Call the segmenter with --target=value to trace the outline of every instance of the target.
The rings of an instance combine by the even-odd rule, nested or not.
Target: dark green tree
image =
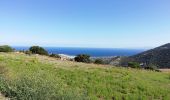
[[[48,55],[48,53],[44,48],[37,46],[33,46],[28,49],[34,54],[47,55]]]
[[[104,64],[104,61],[101,59],[97,59],[93,62],[96,64]]]
[[[74,61],[81,62],[90,63],[91,62],[90,57],[89,55],[83,54],[79,54],[81,55],[77,55],[74,59],[76,60]]]
[[[0,52],[13,52],[13,48],[7,45],[2,45],[4,46],[0,46]]]

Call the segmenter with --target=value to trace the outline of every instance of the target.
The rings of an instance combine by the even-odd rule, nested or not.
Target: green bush
[[[156,71],[159,72],[159,71],[156,65],[154,64],[150,64],[146,66],[145,69],[150,70]]]
[[[128,67],[135,68],[140,68],[140,64],[136,62],[128,62]]]
[[[7,45],[3,45],[5,46],[0,46],[0,52],[12,52],[13,51],[12,47],[11,47]]]
[[[77,55],[74,59],[76,60],[74,61],[81,62],[90,63],[91,61],[90,60],[90,56],[85,54],[79,54],[81,55]]]
[[[44,48],[37,46],[33,46],[28,49],[34,54],[47,55],[48,55],[48,53]]]
[[[57,58],[62,58],[57,54],[53,54],[53,53],[49,55],[50,57]]]
[[[97,59],[93,62],[96,64],[104,64],[104,61],[101,59]]]

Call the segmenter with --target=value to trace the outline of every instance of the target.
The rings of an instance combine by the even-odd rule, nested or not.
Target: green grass
[[[149,71],[144,70],[123,68],[119,68],[108,66],[96,65],[92,64],[74,63],[74,62],[54,60],[55,59],[42,56],[27,56],[23,54],[8,53],[0,53],[0,89],[1,93],[10,98],[17,100],[77,100],[96,100],[100,99],[109,100],[111,99],[120,100],[170,100],[170,74],[166,73]]]

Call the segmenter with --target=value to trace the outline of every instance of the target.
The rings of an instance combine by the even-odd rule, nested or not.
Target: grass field
[[[0,90],[3,95],[15,100],[75,100],[133,100],[170,100],[170,73],[166,73],[149,71],[137,69],[123,68],[119,68],[111,66],[90,64],[77,63],[73,62],[56,60],[55,59],[43,56],[38,56],[34,55],[32,56],[28,56],[24,54],[10,53],[0,53]]]

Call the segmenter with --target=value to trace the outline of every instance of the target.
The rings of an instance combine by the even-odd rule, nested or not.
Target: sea
[[[146,50],[144,49],[126,49],[110,48],[86,48],[70,47],[44,47],[48,52],[48,53],[52,54],[50,53],[58,54],[62,54],[71,56],[75,56],[79,54],[87,54],[91,56],[92,57],[105,57],[120,56],[129,56],[137,54],[142,52]],[[16,50],[27,50],[30,48],[28,47],[22,47],[14,46],[13,48]]]

